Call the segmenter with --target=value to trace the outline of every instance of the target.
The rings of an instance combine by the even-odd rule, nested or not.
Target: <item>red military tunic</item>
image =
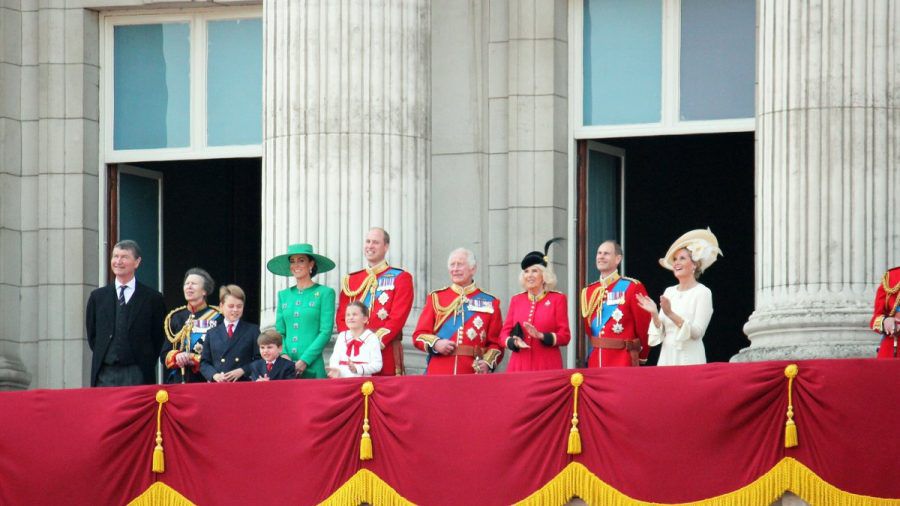
[[[649,353],[648,334],[650,315],[637,304],[636,293],[647,295],[646,287],[637,280],[631,278],[621,277],[614,272],[608,279],[596,282],[583,289],[581,293],[581,313],[586,334],[589,338],[592,349],[588,358],[588,367],[621,366],[632,366],[645,361]]]
[[[874,313],[869,326],[873,331],[883,334],[883,320],[887,317],[897,317],[897,312],[900,305],[900,267],[896,267],[886,272],[876,292]],[[900,353],[900,349],[895,355],[895,338],[891,336],[884,336],[877,353],[877,358],[897,358]]]
[[[413,335],[414,346],[430,354],[425,374],[471,374],[475,372],[473,365],[476,358],[483,358],[492,369],[500,360],[502,356],[499,340],[502,318],[499,300],[495,297],[480,290],[473,283],[464,288],[454,285],[430,293]],[[455,352],[450,355],[435,354],[432,350],[438,339],[451,339],[457,346]]]
[[[413,280],[409,273],[398,268],[388,266],[385,261],[375,266],[345,275],[342,281],[338,310],[335,316],[336,324],[339,332],[346,331],[345,312],[348,303],[359,300],[368,306],[370,314],[366,328],[374,332],[381,344],[382,359],[383,365],[380,373],[375,375],[390,376],[403,374],[402,330],[411,310],[413,299]]]
[[[527,322],[535,326],[539,332],[554,334],[555,338],[551,346],[544,345],[541,339],[532,339],[524,330],[522,338],[530,347],[511,354],[507,368],[508,372],[562,369],[562,359],[559,347],[567,345],[571,337],[567,314],[567,297],[560,292],[550,291],[533,298],[528,292],[519,293],[511,298],[506,320],[500,332],[500,344],[505,347],[510,333],[515,325]]]

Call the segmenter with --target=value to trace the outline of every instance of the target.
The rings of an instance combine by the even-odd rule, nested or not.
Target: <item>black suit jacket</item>
[[[128,349],[143,373],[143,384],[156,384],[156,363],[165,338],[163,327],[166,309],[162,294],[137,281],[135,286],[135,290],[128,303],[128,312],[127,335],[122,344]],[[86,327],[88,344],[93,352],[91,372],[91,386],[96,386],[98,373],[115,331],[115,319],[118,297],[114,283],[91,291],[86,310]]]
[[[273,364],[273,368],[271,372],[267,372],[266,361],[262,359],[254,361],[250,366],[250,380],[255,381],[260,377],[267,374],[270,380],[296,379],[295,363],[282,357],[278,357]]]
[[[259,326],[240,320],[234,330],[234,334],[230,339],[227,334],[227,326],[224,320],[207,333],[206,340],[202,350],[201,357],[200,371],[207,381],[212,381],[215,374],[219,372],[227,372],[240,367],[244,370],[245,375],[240,379],[245,381],[249,379],[249,367],[252,362],[260,358],[259,349],[257,342],[260,332]]]

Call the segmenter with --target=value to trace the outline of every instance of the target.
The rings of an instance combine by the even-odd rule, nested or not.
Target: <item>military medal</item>
[[[613,312],[611,316],[616,322],[612,328],[613,332],[617,334],[621,334],[624,330],[624,326],[620,322],[623,316],[623,314],[619,308],[617,308]]]
[[[466,333],[467,337],[471,340],[474,340],[476,336],[477,335],[475,330],[471,328],[469,328]]]
[[[380,304],[385,305],[388,300],[389,300],[389,296],[386,292],[382,292],[378,299],[377,299]]]
[[[385,320],[388,316],[388,312],[383,308],[382,308],[377,312],[377,315],[381,320]]]
[[[483,321],[480,316],[476,316],[473,320],[473,325],[474,325],[476,329],[481,329],[483,325]]]

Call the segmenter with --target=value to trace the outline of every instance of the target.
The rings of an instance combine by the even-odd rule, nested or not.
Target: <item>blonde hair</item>
[[[219,292],[219,302],[224,304],[225,297],[230,296],[236,298],[242,301],[242,302],[246,302],[245,293],[238,285],[232,284],[221,286]]]
[[[541,271],[545,288],[548,291],[556,288],[558,281],[557,277],[552,269],[541,264],[536,264],[530,267],[536,267]],[[525,279],[524,281],[525,270],[521,270],[519,277],[519,283],[522,288],[525,289]]]

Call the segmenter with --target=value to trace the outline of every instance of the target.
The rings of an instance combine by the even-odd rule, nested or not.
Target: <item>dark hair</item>
[[[364,316],[368,318],[369,316],[369,309],[365,304],[360,301],[353,301],[348,304],[347,307],[358,307],[361,311]]]
[[[131,252],[136,259],[141,258],[141,250],[139,246],[135,241],[128,239],[117,242],[114,246],[113,249],[127,250]]]
[[[188,277],[192,275],[196,275],[200,276],[203,280],[204,290],[207,294],[207,296],[212,293],[215,287],[215,283],[213,279],[208,272],[203,269],[198,267],[194,267],[186,271],[184,278],[183,283],[187,280]]]
[[[624,256],[624,252],[622,247],[620,243],[617,241],[613,239],[608,239],[600,243],[602,244],[609,243],[613,245],[614,247],[615,254],[619,256]]]
[[[262,332],[259,336],[257,340],[258,346],[273,344],[280,347],[283,343],[283,338],[281,334],[274,329],[270,328]]]
[[[237,285],[233,284],[230,284],[220,287],[219,294],[219,302],[222,303],[227,296],[231,296],[241,300],[241,301],[246,302],[245,292]]]
[[[310,269],[310,277],[314,277],[318,271],[318,267],[317,263],[313,257],[303,253],[296,253],[298,254],[290,255],[289,260],[290,265],[290,258],[297,256],[302,256],[307,258],[308,262],[312,263],[312,267]]]

